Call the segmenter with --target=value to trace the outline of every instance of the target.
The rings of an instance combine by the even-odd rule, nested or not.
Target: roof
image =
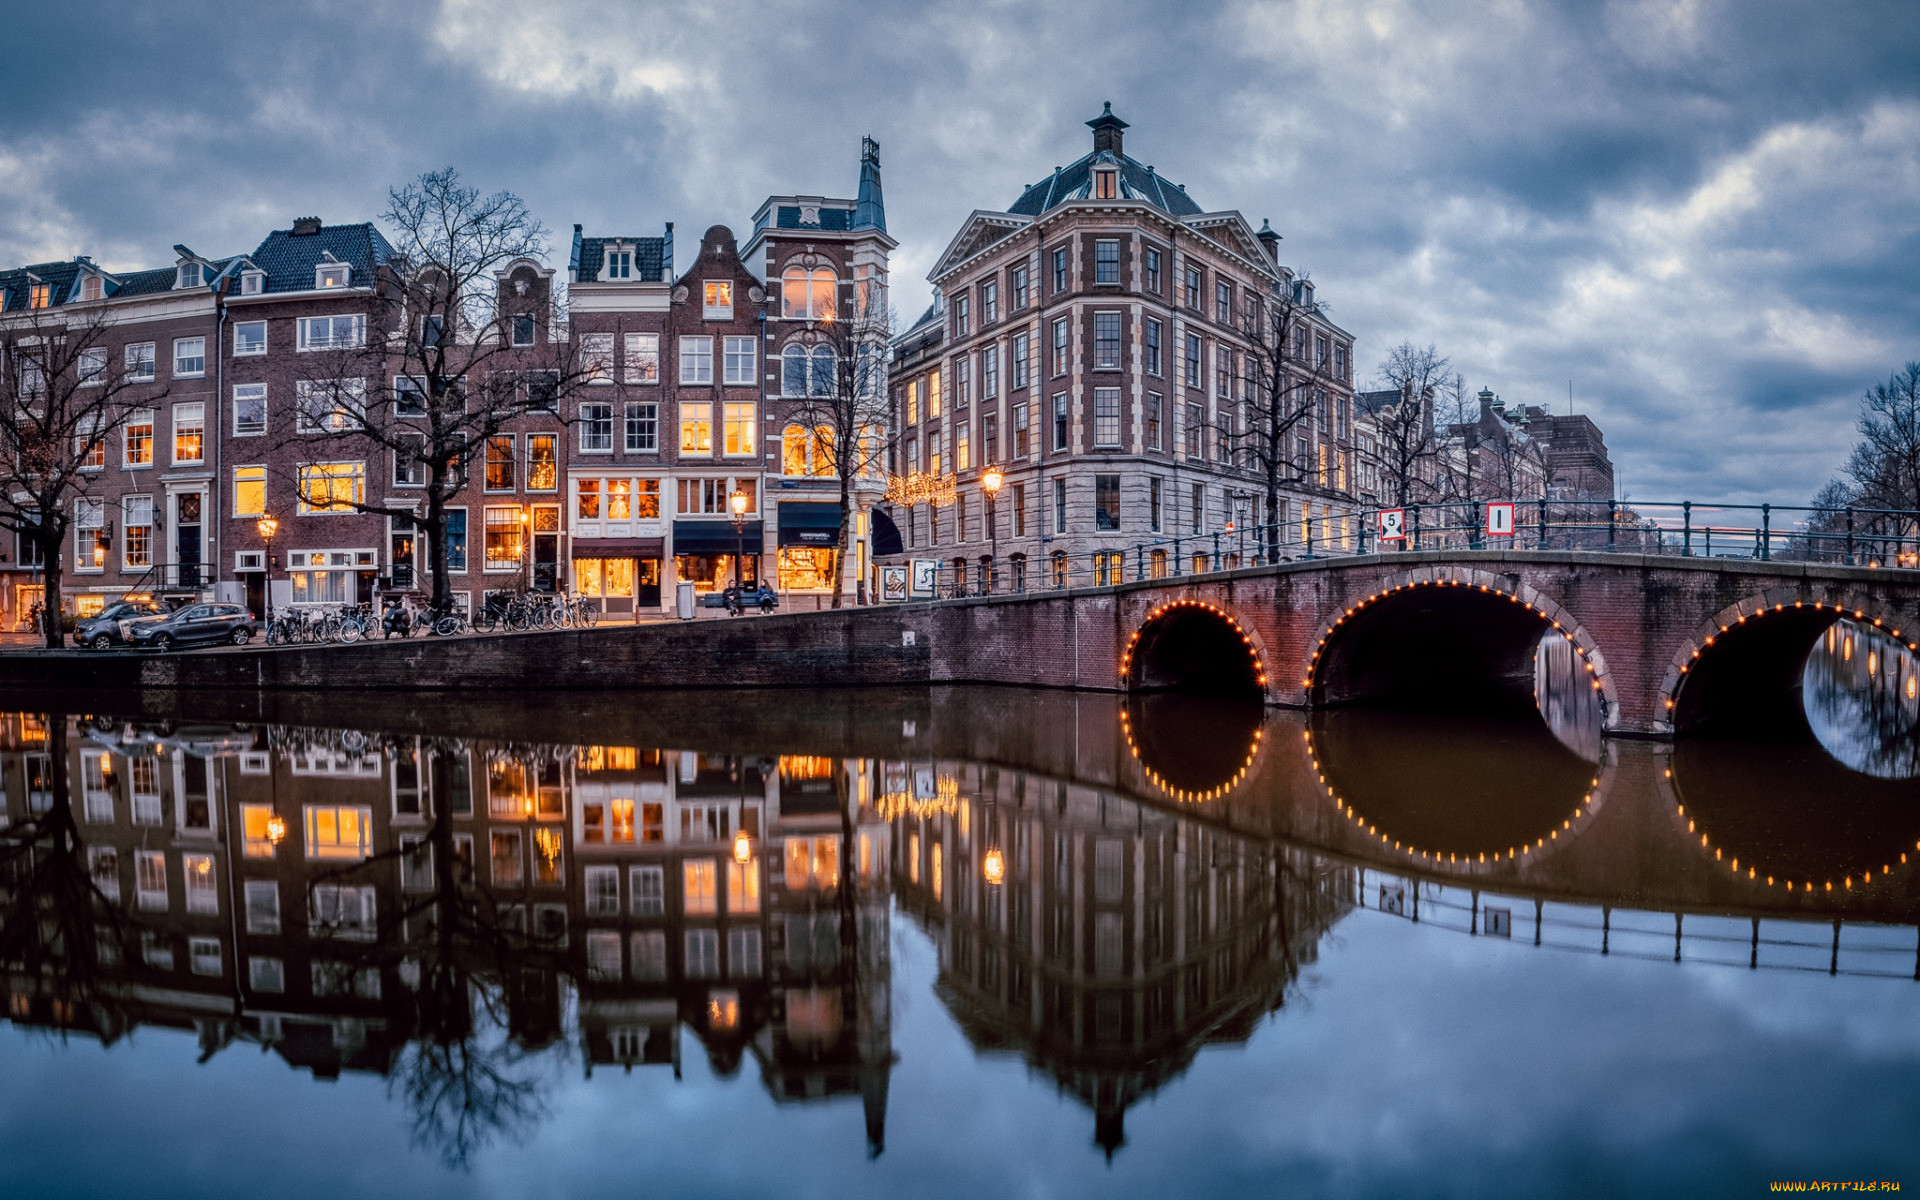
[[[376,270],[396,253],[373,223],[363,222],[349,225],[322,226],[317,233],[296,236],[291,230],[273,230],[249,258],[266,276],[265,293],[307,291],[314,290],[316,269],[330,253],[334,260],[351,266],[350,287],[371,287]]]
[[[0,271],[0,307],[7,311],[26,310],[30,302],[30,289],[35,281],[51,285],[54,304],[67,301],[73,284],[80,271],[80,265],[76,259],[58,262],[36,264]]]
[[[116,298],[160,293],[173,290],[180,274],[177,268],[169,267],[118,274],[119,285],[111,294]]]
[[[1068,167],[1056,169],[1053,175],[1029,187],[1006,211],[1019,215],[1038,216],[1067,201],[1090,199],[1092,190],[1092,171],[1095,165],[1118,165],[1121,198],[1145,201],[1172,215],[1182,217],[1198,214],[1205,210],[1187,196],[1184,188],[1158,175],[1152,167],[1144,165],[1122,153],[1097,149]]]
[[[606,237],[581,237],[579,241],[579,258],[576,269],[575,280],[589,282],[598,280],[604,264],[605,247],[609,245],[630,245],[635,255],[634,278],[643,281],[656,282],[663,281],[667,257],[664,237],[611,236]]]
[[[1401,397],[1400,389],[1388,389],[1377,391],[1355,392],[1354,404],[1364,415],[1376,415],[1399,404]]]

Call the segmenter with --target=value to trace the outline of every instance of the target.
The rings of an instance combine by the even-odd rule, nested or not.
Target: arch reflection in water
[[[1852,770],[1885,779],[1911,779],[1920,775],[1920,659],[1900,640],[1865,623],[1842,619],[1829,627],[1809,654],[1802,675],[1803,704],[1812,734],[1831,755]]]

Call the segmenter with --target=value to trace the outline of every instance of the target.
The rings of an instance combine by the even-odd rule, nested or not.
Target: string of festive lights
[[[1146,762],[1134,738],[1127,712],[1123,709],[1120,715],[1123,734],[1130,753],[1139,764],[1149,783],[1178,803],[1204,803],[1223,797],[1233,791],[1247,776],[1258,755],[1263,732],[1257,728],[1253,731],[1250,745],[1243,763],[1232,777],[1213,788],[1203,791],[1193,791],[1177,787],[1154,771]]]
[[[1768,875],[1762,877],[1750,862],[1745,871],[1745,880],[1771,888],[1781,886],[1789,893],[1811,894],[1817,892],[1832,892],[1836,886],[1833,880],[1795,880]],[[1742,873],[1739,857],[1726,855],[1723,848],[1714,845],[1706,832],[1698,827],[1697,817],[1689,817],[1675,785],[1674,800],[1677,816],[1686,819],[1688,835],[1698,835],[1701,851],[1712,849],[1714,861],[1726,865],[1734,877],[1739,878]],[[1857,879],[1849,873],[1839,882],[1842,890],[1851,892]],[[1875,872],[1866,869],[1857,880],[1863,887],[1874,882]],[[1879,872],[1882,880],[1894,873],[1894,863],[1885,862]],[[1902,867],[1909,866],[1909,852],[1902,851],[1898,861]],[[1664,775],[1670,782],[1673,777],[1672,768],[1666,768]],[[1915,852],[1920,852],[1920,841],[1915,841]]]
[[[1143,634],[1162,618],[1178,609],[1197,609],[1211,614],[1226,622],[1240,638],[1252,663],[1258,685],[1263,689],[1267,686],[1268,677],[1265,665],[1247,629],[1226,609],[1210,602],[1188,599],[1166,601],[1152,609],[1138,628],[1133,631],[1122,654],[1118,674],[1123,685],[1130,682],[1132,661]]]
[[[1709,634],[1678,662],[1676,675],[1663,698],[1664,710],[1675,710],[1680,689],[1705,649],[1715,644],[1717,635]],[[1881,617],[1867,618],[1864,609],[1847,607],[1837,603],[1795,601],[1790,607],[1796,610],[1809,607],[1818,612],[1832,611],[1842,618],[1850,617],[1859,621],[1869,621],[1874,628],[1886,630],[1894,639],[1902,639],[1901,629],[1888,627]],[[1777,602],[1769,609],[1764,607],[1738,616],[1732,621],[1719,624],[1720,633],[1724,634],[1748,621],[1788,610],[1788,604]],[[1909,652],[1920,652],[1920,643],[1907,642]]]

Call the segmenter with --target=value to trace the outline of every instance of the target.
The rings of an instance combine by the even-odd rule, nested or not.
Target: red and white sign
[[[1486,505],[1484,531],[1487,536],[1498,537],[1515,537],[1515,504],[1511,502],[1491,502]]]
[[[1397,542],[1406,540],[1405,519],[1405,509],[1382,509],[1377,513],[1378,542]]]

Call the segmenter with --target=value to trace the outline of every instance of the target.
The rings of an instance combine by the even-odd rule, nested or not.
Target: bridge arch
[[[1119,671],[1121,683],[1130,690],[1182,690],[1224,695],[1266,696],[1268,689],[1267,653],[1257,630],[1220,604],[1197,598],[1180,598],[1156,604],[1130,636],[1121,656]]]
[[[1805,720],[1798,700],[1801,677],[1808,657],[1823,633],[1836,622],[1848,618],[1884,631],[1916,651],[1915,633],[1894,613],[1873,600],[1858,596],[1811,599],[1796,588],[1780,588],[1741,600],[1703,621],[1674,653],[1665,671],[1656,703],[1656,730],[1676,735],[1734,723],[1758,732],[1798,726]]]
[[[1557,633],[1570,646],[1598,696],[1603,729],[1615,728],[1621,711],[1614,676],[1601,649],[1580,621],[1556,600],[1516,577],[1462,567],[1423,569],[1390,577],[1364,596],[1357,595],[1320,625],[1300,678],[1310,704],[1336,705],[1374,699],[1435,707],[1456,702],[1462,689],[1492,693],[1515,690],[1524,677],[1530,687],[1540,638]]]

